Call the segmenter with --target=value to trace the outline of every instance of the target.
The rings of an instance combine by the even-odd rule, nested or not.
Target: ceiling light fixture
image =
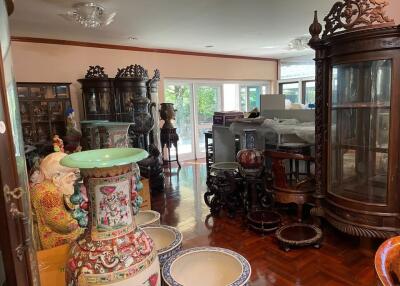
[[[138,38],[133,36],[131,36],[127,38],[132,41],[137,40],[138,40]]]
[[[309,36],[303,36],[296,38],[289,42],[288,47],[289,50],[298,50],[298,51],[307,49],[311,48],[308,45],[310,38]]]
[[[98,28],[102,26],[106,26],[113,22],[114,18],[116,14],[115,12],[111,13],[106,13],[104,7],[93,2],[89,2],[85,3],[78,3],[73,6],[73,10],[69,11],[64,15],[68,20],[77,22],[87,28]]]

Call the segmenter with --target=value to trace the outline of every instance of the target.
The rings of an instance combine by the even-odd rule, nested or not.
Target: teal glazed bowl
[[[67,156],[63,158],[60,162],[60,164],[66,167],[83,169],[102,168],[107,168],[116,166],[120,166],[140,161],[148,157],[147,151],[137,148],[108,148],[104,149],[99,149],[80,152],[74,153]]]

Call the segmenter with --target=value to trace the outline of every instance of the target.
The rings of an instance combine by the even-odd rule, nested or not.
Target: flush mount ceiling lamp
[[[288,46],[288,50],[295,50],[299,51],[309,49],[308,43],[310,39],[310,37],[308,36],[303,36],[296,38],[289,42]]]
[[[76,22],[82,25],[87,28],[98,28],[102,26],[106,26],[113,22],[114,18],[116,14],[115,12],[111,13],[106,13],[104,7],[93,2],[87,2],[85,3],[78,3],[73,6],[73,10],[69,11],[64,15],[68,20]]]

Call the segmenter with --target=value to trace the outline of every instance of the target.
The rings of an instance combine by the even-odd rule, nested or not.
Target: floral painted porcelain
[[[158,253],[160,264],[161,266],[172,256],[181,250],[182,246],[182,240],[183,238],[182,233],[175,228],[170,226],[164,225],[158,226],[151,226],[143,227],[143,229],[153,240]]]
[[[167,285],[172,286],[241,286],[248,285],[251,273],[251,267],[249,263],[244,257],[237,253],[228,249],[213,247],[200,247],[184,250],[174,255],[163,265],[162,272],[163,279]]]
[[[66,268],[66,282],[68,286],[95,285],[101,285],[126,286],[130,285],[145,286],[159,286],[161,282],[157,252],[153,241],[141,228],[137,227],[134,218],[140,207],[141,199],[137,193],[135,176],[132,163],[147,157],[147,152],[141,149],[127,148],[112,148],[88,151],[72,154],[61,160],[61,164],[68,167],[79,168],[83,179],[83,184],[76,184],[74,193],[71,197],[71,202],[78,206],[73,215],[80,225],[86,228],[85,232],[72,245]]]

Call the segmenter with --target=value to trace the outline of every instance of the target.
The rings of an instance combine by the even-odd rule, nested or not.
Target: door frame
[[[7,98],[7,90],[5,81],[3,60],[0,56],[0,122],[1,127],[0,138],[1,153],[0,160],[0,184],[2,191],[2,195],[0,195],[0,246],[2,253],[4,264],[7,285],[13,285],[20,286],[32,284],[28,248],[30,241],[30,231],[26,228],[29,226],[27,219],[30,218],[18,210],[24,209],[21,202],[21,197],[26,190],[20,189],[15,154],[16,154],[13,141],[12,128]],[[0,55],[2,54],[0,45]]]

